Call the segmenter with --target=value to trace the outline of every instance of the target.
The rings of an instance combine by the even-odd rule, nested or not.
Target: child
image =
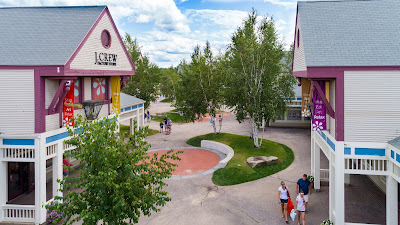
[[[160,133],[163,133],[163,128],[164,124],[162,120],[159,125],[160,127]]]
[[[308,200],[304,197],[304,193],[303,190],[300,190],[300,192],[296,199],[297,205],[296,203],[296,208],[298,212],[298,225],[300,225],[301,220],[302,221],[302,225],[305,225],[305,205],[307,201]]]

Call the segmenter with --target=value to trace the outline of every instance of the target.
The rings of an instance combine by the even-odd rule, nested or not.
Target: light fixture
[[[93,120],[97,118],[100,111],[104,102],[103,100],[88,100],[83,102],[83,105],[86,117],[89,120]]]

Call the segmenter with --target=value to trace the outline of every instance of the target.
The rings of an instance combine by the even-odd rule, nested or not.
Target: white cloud
[[[278,5],[285,7],[292,8],[296,8],[297,6],[297,0],[264,0],[264,2],[268,2],[273,4]]]

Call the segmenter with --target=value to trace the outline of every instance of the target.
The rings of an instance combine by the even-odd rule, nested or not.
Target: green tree
[[[260,21],[257,20],[258,16],[254,9],[248,16],[244,23],[233,35],[226,54],[227,73],[227,80],[225,88],[225,97],[227,106],[231,106],[236,114],[237,121],[242,122],[248,115],[250,118],[251,130],[250,134],[254,140],[254,147],[261,147],[263,137],[260,141],[258,135],[258,130],[260,126],[267,124],[270,120],[274,121],[278,115],[284,114],[286,107],[286,99],[290,99],[294,94],[291,83],[294,79],[288,76],[284,69],[284,61],[285,53],[281,41],[277,35],[273,20],[268,18],[264,18]]]
[[[144,140],[149,128],[140,128],[127,140],[116,131],[118,125],[115,118],[111,119],[107,118],[93,122],[87,121],[78,116],[75,120],[74,129],[67,130],[71,139],[65,142],[76,147],[70,154],[72,158],[79,159],[82,166],[77,177],[67,177],[60,181],[61,191],[68,192],[64,197],[56,197],[54,202],[45,208],[62,212],[65,219],[64,224],[72,224],[77,221],[83,221],[83,224],[97,224],[100,220],[104,224],[128,224],[137,223],[141,214],[148,216],[153,212],[159,211],[170,199],[163,189],[166,185],[165,178],[169,178],[176,165],[169,161],[180,160],[172,150],[166,154],[159,156],[155,154],[151,156],[146,155],[150,145]]]
[[[161,74],[160,83],[160,91],[168,98],[176,99],[175,98],[176,92],[176,87],[178,83],[179,79],[179,76],[176,70],[172,67],[162,70]]]
[[[152,63],[147,55],[142,55],[141,50],[138,44],[136,39],[132,39],[130,35],[127,33],[124,39],[124,43],[132,60],[135,65],[135,75],[130,77],[126,85],[122,91],[127,94],[135,96],[146,101],[144,107],[148,108],[151,102],[156,100],[157,96],[158,87],[160,80],[160,70],[156,64]]]
[[[223,101],[223,96],[222,92],[223,88],[221,68],[219,64],[219,59],[213,56],[209,42],[208,41],[202,51],[199,46],[196,46],[191,56],[191,62],[187,64],[184,60],[178,67],[180,77],[176,93],[176,101],[175,106],[182,111],[186,117],[194,121],[197,115],[202,117],[206,114],[214,115],[219,108],[220,108]],[[216,128],[215,121],[213,123],[214,132],[218,133]]]

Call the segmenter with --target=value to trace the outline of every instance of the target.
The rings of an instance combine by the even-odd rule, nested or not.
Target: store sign
[[[95,52],[95,64],[97,65],[101,65],[116,66],[117,58],[117,54],[99,53]]]
[[[316,90],[314,90],[313,93],[313,108],[312,123],[312,127],[313,131],[317,131],[326,130],[326,109],[324,104],[321,98],[318,94]],[[322,90],[322,92],[325,92],[325,82],[319,82],[319,84]]]
[[[119,114],[120,112],[120,77],[118,76],[114,76],[112,77],[111,78],[111,83],[112,101],[112,108],[111,113],[114,114]]]
[[[63,126],[72,126],[74,125],[74,121],[70,119],[72,119],[74,115],[74,98],[75,100],[74,93],[74,82],[72,81],[70,88],[65,97],[63,100]]]

